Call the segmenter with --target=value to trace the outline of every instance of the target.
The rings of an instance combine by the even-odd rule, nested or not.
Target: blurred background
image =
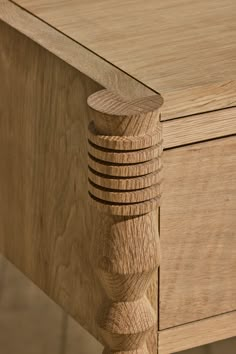
[[[0,255],[0,350],[1,354],[101,354],[103,349],[100,344],[72,319],[35,286],[12,265],[8,262]],[[236,354],[236,338],[182,352],[182,354]]]

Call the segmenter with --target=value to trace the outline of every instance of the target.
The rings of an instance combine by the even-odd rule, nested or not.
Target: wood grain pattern
[[[147,96],[148,95],[153,95],[153,91],[148,88],[138,81],[95,54],[82,45],[67,37],[47,24],[38,19],[17,6],[8,0],[0,0],[0,19],[49,51],[64,61],[103,86],[125,96],[130,98]]]
[[[87,97],[100,89],[100,86],[4,23],[0,21],[0,74],[1,78],[0,95],[0,129],[0,246],[1,252],[57,303],[61,306],[85,328],[103,343],[95,315],[107,299],[106,295],[94,270],[93,261],[93,245],[92,236],[96,227],[101,221],[100,212],[96,213],[89,205],[87,184],[88,174],[87,161],[88,147],[88,127],[90,120],[95,117],[88,110]],[[146,279],[154,290],[148,290],[144,303],[152,309],[151,315],[157,311],[157,276],[155,270]],[[159,198],[143,203],[140,212],[158,207]],[[150,354],[156,344],[156,332],[154,328],[147,342]],[[25,54],[27,52],[27,66]],[[152,221],[156,229],[153,216]]]
[[[105,294],[99,283],[90,262],[92,225],[97,223],[95,217],[88,205],[87,186],[87,128],[90,116],[86,102],[89,95],[100,89],[100,86],[5,24],[0,21],[0,75],[1,79],[0,94],[0,251],[57,303],[61,306],[96,337],[98,334],[94,316]]]
[[[159,128],[152,129],[157,116],[145,108],[146,98],[128,107],[127,118],[122,115],[127,106],[118,101],[115,111],[96,109],[90,114],[85,100],[101,86],[0,21],[0,95],[0,171],[0,249],[20,269],[89,331],[107,346],[104,352],[128,350],[138,353],[155,352],[155,332],[157,284],[156,270],[159,263],[158,222],[158,208],[160,201],[162,134]],[[167,164],[164,171],[167,178],[165,202],[162,216],[164,253],[161,274],[160,329],[235,309],[235,207],[235,136],[224,140],[165,152]],[[209,86],[185,87],[168,92],[180,103],[171,114],[164,115],[164,120],[181,114],[222,107],[234,104],[235,90],[234,81],[213,83],[209,80]],[[175,137],[180,133],[173,120],[165,123],[175,140],[174,145],[234,133],[234,121],[229,131],[222,120],[213,136],[211,127],[221,120],[217,112],[182,119],[189,123],[181,139]],[[104,259],[98,276],[95,271],[93,252],[97,245],[90,235],[97,235],[98,230],[104,231],[100,238],[113,235],[126,262],[108,268]],[[38,24],[40,29],[48,27],[11,4],[16,14],[17,26],[41,43],[41,37],[45,38],[43,30],[38,37],[36,29],[25,29],[26,19]],[[123,92],[132,92],[129,80],[121,88],[122,76],[107,75],[105,82],[97,69],[92,73],[112,87]],[[77,65],[74,61],[61,54],[64,44],[72,43],[52,30],[48,41],[42,40],[46,48],[52,42],[54,34],[63,40],[55,51],[67,61]],[[1,15],[14,26],[15,18],[9,15],[9,2],[1,0]],[[95,207],[93,211],[88,204],[87,187],[88,175],[91,180],[90,186]],[[134,259],[138,261],[135,270],[126,246],[131,254],[135,241],[139,246]],[[235,117],[233,108],[224,112],[223,117],[228,122]],[[112,242],[103,242],[104,250],[115,251]],[[88,137],[90,141],[89,164],[95,163],[87,169]],[[144,125],[138,126],[140,116],[148,121]],[[134,97],[139,96],[141,89],[134,87]],[[205,101],[200,98],[207,87],[208,93]],[[187,100],[178,100],[184,93],[189,92]],[[99,308],[103,310],[97,321],[94,314],[99,312]],[[126,234],[138,236],[127,241]],[[195,127],[193,136],[189,136],[190,127]],[[158,108],[161,103],[160,96],[156,95]],[[142,256],[146,246],[147,252],[148,259]],[[144,234],[150,235],[150,240],[142,239]],[[211,123],[202,125],[204,117]],[[111,252],[111,258],[120,256]],[[83,66],[90,73],[91,67]],[[171,112],[170,104],[165,112]],[[136,149],[140,150],[136,155],[132,152]],[[126,313],[128,322],[123,322]],[[145,268],[151,261],[153,266]],[[140,203],[132,203],[139,198]],[[200,96],[191,94],[197,91]],[[117,325],[117,312],[120,317]],[[227,69],[224,76],[227,81]],[[96,99],[93,110],[98,103]],[[199,129],[197,120],[201,121]]]
[[[65,61],[69,64],[109,89],[114,91],[129,98],[146,96],[153,93],[141,84],[126,75],[119,69],[107,63],[80,45],[38,19],[7,0],[0,0],[0,18],[14,28],[21,32],[34,41],[44,47],[49,51]],[[221,110],[191,117],[186,117],[177,121],[172,120],[163,124],[164,148],[176,146],[194,142],[204,139],[209,139],[235,133],[235,115],[233,110]],[[174,92],[168,100],[168,103],[163,106],[163,119],[184,115],[188,115],[188,106],[180,102],[178,98],[179,92]],[[220,108],[218,103],[214,107],[214,103],[219,94],[220,89],[216,89],[216,93],[212,91],[209,97],[209,92],[202,91],[200,87],[195,89],[197,98],[194,102],[203,106],[205,110]],[[228,97],[227,106],[231,106],[234,102],[235,90],[234,83],[224,86],[224,101]],[[190,97],[189,95],[192,89],[189,89],[186,97]],[[181,130],[177,128],[181,126]]]
[[[163,144],[164,148],[170,148],[182,145],[194,143],[215,138],[223,137],[229,135],[236,134],[236,108],[229,108],[225,109],[191,116],[183,118],[176,119],[163,122]]]
[[[102,354],[102,346],[93,338],[79,325],[74,320],[63,314],[61,309],[47,297],[14,267],[0,256],[0,309],[1,313],[0,328],[0,342],[1,348],[4,348],[4,354],[51,354],[52,352],[56,354],[77,354],[79,349],[79,354],[86,354],[91,353]],[[223,315],[216,318],[201,321],[194,324],[186,325],[161,332],[159,338],[161,345],[161,350],[170,349],[170,350],[191,347],[210,340],[217,340],[228,335],[234,335],[232,325],[226,334],[227,323],[235,324],[235,316]],[[184,354],[220,354],[224,353],[231,354],[235,354],[236,337],[228,340],[217,342],[207,346],[199,347],[183,353]],[[186,345],[186,333],[189,341]],[[202,324],[204,328],[199,328]],[[210,333],[207,328],[211,328]]]
[[[160,330],[170,327],[231,311],[236,309],[236,182],[236,136],[226,138],[167,151],[164,155],[164,195],[161,213],[161,238],[162,258],[160,270]]]
[[[159,173],[159,166],[155,162],[162,152],[161,145],[161,127],[159,110],[162,104],[162,99],[157,95],[144,100],[127,101],[105,89],[90,96],[87,102],[92,110],[93,121],[90,125],[89,144],[93,146],[93,151],[99,150],[99,160],[97,153],[88,160],[93,181],[89,180],[89,190],[92,203],[100,216],[100,220],[94,227],[94,266],[108,298],[103,304],[98,315],[97,322],[106,345],[104,354],[115,353],[120,354],[157,353],[157,344],[150,337],[157,328],[157,310],[146,297],[148,289],[158,268],[160,259],[158,220],[158,208],[161,191],[156,185],[152,185],[145,188],[130,190],[126,188],[127,181],[143,177],[148,173],[145,164],[146,160],[155,167],[153,172]],[[140,147],[144,153],[142,161],[133,163],[125,159],[126,152],[130,153],[135,152],[136,141],[144,143]],[[156,136],[160,138],[153,159],[146,151],[155,146],[149,138],[150,145],[146,146],[147,140],[139,138],[147,136],[153,136],[153,132],[157,132]],[[107,168],[101,176],[100,164],[106,164]],[[112,189],[113,180],[118,181],[119,189]],[[136,166],[135,178],[129,171],[132,166]],[[154,292],[153,297],[157,298],[157,283],[155,278]],[[102,179],[107,181],[106,188],[98,184]],[[115,158],[112,162],[113,154],[119,154],[119,159]],[[92,159],[96,159],[96,164],[91,164]],[[103,147],[106,140],[106,148]],[[114,151],[114,141],[116,145]]]
[[[235,91],[236,87],[236,29],[235,25],[236,5],[235,0],[198,0],[184,0],[176,3],[176,0],[164,0],[160,1],[150,0],[144,5],[143,0],[79,0],[61,0],[13,0],[18,4],[74,40],[90,49],[95,53],[157,92],[161,93],[165,100],[165,104],[162,119],[167,119],[236,105]]]
[[[101,354],[103,349],[96,339],[95,339],[70,317],[18,270],[0,254],[0,310],[1,314],[0,321],[0,341],[1,351],[5,354],[77,354],[79,349],[79,354],[86,354],[90,353],[97,354]]]
[[[158,337],[159,349],[158,354],[169,354],[174,353],[191,348],[200,346],[206,344],[211,343],[236,336],[236,311],[226,314],[224,314],[207,319],[168,329],[159,332]],[[221,351],[208,348],[207,353],[214,353],[231,352],[228,350],[227,352],[226,348]],[[214,348],[217,348],[217,342],[214,346]],[[225,348],[222,345],[221,348]]]

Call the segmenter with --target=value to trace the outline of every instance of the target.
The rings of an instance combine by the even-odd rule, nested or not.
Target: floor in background
[[[99,354],[103,353],[101,345],[70,318],[55,304],[14,267],[2,257],[0,255],[0,342],[1,354]],[[183,352],[182,354],[236,354],[236,338],[227,341],[215,343],[211,345]]]

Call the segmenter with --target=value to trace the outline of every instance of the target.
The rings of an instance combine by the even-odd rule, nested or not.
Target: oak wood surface
[[[161,191],[160,187],[161,181],[159,161],[162,154],[162,132],[160,118],[160,109],[163,102],[162,98],[158,95],[142,99],[128,101],[107,90],[102,90],[88,97],[88,104],[92,111],[92,121],[89,127],[89,145],[94,146],[88,161],[93,182],[89,178],[89,191],[92,203],[100,215],[100,220],[94,227],[94,243],[96,251],[94,257],[94,267],[108,297],[109,301],[103,303],[97,321],[106,345],[104,354],[114,353],[121,354],[145,354],[157,352],[157,344],[154,340],[157,329],[157,271],[160,263],[159,226],[158,220]],[[127,186],[133,180],[142,179],[145,174],[153,176],[154,172],[158,178],[157,183],[143,187],[138,185],[134,188],[128,190]],[[152,287],[153,297],[150,302],[146,296],[150,283]],[[127,159],[127,154],[137,154],[141,160]],[[100,180],[106,180],[108,186],[104,188]],[[118,189],[113,189],[114,179],[119,185]],[[151,172],[147,171],[147,161],[151,167]],[[154,152],[153,156],[148,153],[152,147]],[[103,166],[102,175],[99,166]]]
[[[141,97],[149,95],[153,95],[153,91],[146,87],[144,85],[103,59],[93,53],[85,47],[72,40],[40,20],[30,14],[8,0],[0,0],[0,19],[49,51],[81,72],[108,89],[112,89],[117,93],[131,98],[136,97]]]
[[[97,213],[91,213],[87,201],[87,128],[90,117],[86,102],[87,97],[101,87],[97,84],[1,22],[0,27],[1,48],[0,59],[1,88],[0,119],[1,131],[0,142],[1,146],[0,159],[1,168],[0,181],[2,187],[0,197],[0,249],[22,270],[56,301],[97,337],[97,327],[94,321],[94,314],[103,302],[105,295],[95,275],[89,258],[91,243],[91,226],[96,224]],[[225,186],[232,176],[230,166],[235,163],[235,157],[232,153],[235,149],[234,138],[228,138],[224,146],[210,143],[217,150],[203,157],[203,173],[214,155],[218,156],[215,167],[215,176],[208,175],[214,179],[218,172],[217,165],[223,165],[223,175],[222,191],[218,185],[221,193],[232,186]],[[226,270],[226,274],[220,275],[218,281],[226,282],[229,290],[228,298],[220,303],[221,307],[211,311],[212,315],[219,311],[226,311],[232,303],[231,297],[235,298],[235,289],[227,281],[235,264],[231,260],[233,252],[225,242],[224,251],[229,251],[230,259],[223,258],[215,265]],[[235,212],[235,201],[229,198],[216,202],[225,206],[226,222],[232,222],[232,212]],[[166,199],[173,197],[173,180]],[[198,147],[189,147],[182,153],[187,155],[191,149],[198,151]],[[151,302],[155,302],[154,291],[149,291]],[[204,313],[196,305],[196,312],[200,311],[203,317],[209,315]],[[219,248],[223,247],[223,239],[219,237]],[[196,136],[206,136],[197,129]],[[231,262],[224,269],[225,259]],[[186,321],[186,318],[178,317],[178,321]],[[199,172],[199,165],[195,171],[197,176]],[[214,116],[213,120],[219,120],[218,116]],[[176,323],[176,318],[169,323]],[[232,203],[232,209],[227,203]],[[176,178],[176,169],[173,174]],[[232,230],[236,228],[233,223]]]
[[[163,122],[163,144],[164,148],[171,148],[176,147],[182,145],[189,144],[226,136],[233,134],[236,134],[236,108],[230,108],[191,116],[167,121]]]
[[[236,311],[226,314],[224,314],[206,319],[183,325],[164,330],[159,332],[159,337],[158,342],[159,346],[159,350],[158,354],[169,354],[174,353],[196,347],[222,340],[227,338],[236,337]],[[206,348],[206,352],[212,354],[215,352],[218,353],[226,353],[231,352],[229,348],[227,352],[227,349],[220,345],[218,350],[217,348],[219,343],[215,343],[212,347],[210,346]],[[196,354],[199,352],[196,348]],[[188,351],[185,352],[188,354]]]
[[[157,92],[161,93],[165,100],[163,119],[180,116],[236,105],[235,91],[236,87],[236,28],[235,24],[236,4],[235,0],[201,0],[197,1],[191,0],[164,0],[160,1],[150,0],[144,3],[143,0],[124,0],[120,1],[112,0],[63,0],[14,0],[14,2],[106,60]]]
[[[39,19],[33,16],[8,0],[0,0],[0,18],[5,22],[48,50],[100,84],[105,87],[127,97],[141,97],[154,94],[149,89],[125,73],[120,69],[107,62],[98,56],[94,55],[91,51],[69,38]],[[207,90],[203,90],[199,87],[193,89],[195,98],[193,104],[201,108],[195,111],[205,111],[222,107],[217,98],[220,92],[224,97],[224,101],[227,101],[226,106],[230,106],[234,105],[235,99],[235,87],[233,82],[231,84],[224,86],[224,95],[221,93],[222,89],[216,85],[216,87],[211,93]],[[179,97],[179,91],[175,91],[169,95],[169,99],[165,94],[166,103],[163,108],[162,119],[166,119],[189,114],[189,106],[180,102]],[[217,124],[219,128],[217,132],[217,137],[221,131],[225,132],[224,121],[220,125],[220,120],[217,118]],[[186,99],[190,99],[192,94],[190,88],[186,95]],[[227,124],[228,130],[231,126]],[[208,118],[206,115],[203,119]]]
[[[82,325],[103,342],[96,319],[96,315],[103,304],[109,303],[98,277],[93,262],[93,250],[97,248],[100,240],[94,244],[92,237],[102,219],[99,213],[91,208],[88,196],[88,129],[90,120],[94,118],[94,113],[89,112],[87,98],[94,92],[99,90],[100,86],[4,23],[0,21],[0,75],[1,79],[0,92],[0,214],[0,250],[9,259],[35,283]],[[146,340],[149,327],[153,331],[147,343],[150,353],[154,352],[157,316],[157,276],[155,267],[147,277],[142,287],[147,295],[140,302],[141,316],[146,308],[150,320],[143,328]],[[158,215],[152,214],[153,236],[157,236]],[[159,112],[154,114],[147,112],[147,126],[154,118],[159,124]],[[146,202],[151,212],[153,206],[158,207],[158,197]],[[131,314],[139,301],[132,304]],[[141,322],[136,321],[136,326],[139,331]],[[158,109],[161,102],[157,94]],[[158,262],[158,257],[153,257],[153,262]],[[116,222],[118,230],[122,223]],[[133,229],[139,225],[133,222]],[[138,286],[142,283],[139,278]],[[151,290],[147,289],[150,283]]]
[[[160,232],[161,244],[160,291],[160,330],[170,327],[231,311],[236,309],[236,174],[236,136],[231,137],[166,151],[164,155],[164,172],[163,201],[161,211],[161,228]]]
[[[1,79],[0,94],[0,250],[9,259],[35,283],[79,322],[96,336],[97,332],[94,315],[104,295],[90,263],[91,228],[96,222],[94,213],[91,213],[88,204],[87,179],[87,129],[89,121],[89,113],[86,101],[88,96],[99,89],[98,85],[5,24],[0,21],[0,75]]]
[[[0,325],[0,343],[2,351],[6,354],[52,354],[78,354],[86,354],[90,353],[97,354],[102,354],[102,346],[77,323],[63,312],[60,308],[44,294],[11,264],[1,256],[0,261],[0,310],[1,314]],[[169,330],[160,332],[160,341],[162,350],[169,348],[186,348],[187,344],[184,338],[184,333],[188,333],[189,345],[193,345],[203,343],[206,338],[217,341],[225,330],[225,323],[233,323],[235,316],[225,316],[201,321],[197,324],[185,325],[180,328],[176,328]],[[231,354],[235,354],[236,337],[229,340],[213,343],[211,345],[200,347],[183,352],[183,354],[220,354],[224,353]],[[233,325],[226,334],[233,335]],[[210,334],[205,328],[206,326],[205,321],[207,321],[207,328],[211,328]],[[202,323],[203,329],[199,329]],[[176,344],[174,347],[174,340]]]

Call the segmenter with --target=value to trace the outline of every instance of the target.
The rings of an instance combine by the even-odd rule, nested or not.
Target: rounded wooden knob
[[[130,101],[126,101],[122,98],[107,90],[102,90],[89,97],[88,103],[93,112],[92,121],[89,126],[89,143],[88,150],[89,154],[88,158],[89,170],[89,189],[90,195],[95,206],[105,213],[108,212],[115,215],[140,215],[143,213],[147,213],[158,206],[161,194],[161,181],[160,172],[162,168],[161,162],[162,148],[160,116],[159,110],[163,101],[160,95],[156,95]]]
[[[88,98],[88,105],[93,111],[93,119],[97,132],[101,135],[134,136],[141,136],[153,131],[159,124],[159,110],[163,103],[162,97],[158,94],[151,96],[133,100],[132,101],[124,99],[112,92],[105,89],[95,93]]]

